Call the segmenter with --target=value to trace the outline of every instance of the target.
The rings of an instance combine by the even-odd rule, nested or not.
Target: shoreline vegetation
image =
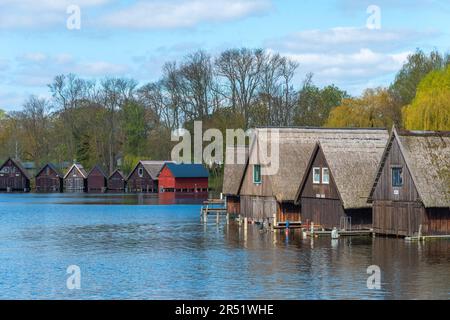
[[[167,62],[158,81],[140,85],[134,79],[122,78],[84,79],[73,74],[57,75],[48,87],[51,99],[30,96],[24,103],[21,110],[6,112],[0,108],[0,163],[10,156],[34,163],[37,168],[49,162],[60,164],[78,162],[89,169],[99,163],[110,175],[117,167],[127,175],[139,160],[170,159],[171,150],[176,143],[171,141],[171,131],[183,127],[192,132],[194,121],[202,121],[204,130],[215,127],[219,130],[270,126],[275,127],[303,126],[324,127],[396,127],[414,130],[450,130],[450,56],[434,51],[428,54],[420,50],[410,55],[390,86],[385,88],[368,88],[358,97],[353,97],[333,84],[320,88],[313,83],[313,74],[308,74],[300,86],[293,83],[297,70],[308,68],[285,57],[258,49],[228,49],[213,57],[205,51],[194,52],[180,61]],[[223,167],[210,169],[210,188],[216,192],[221,190],[223,178]]]

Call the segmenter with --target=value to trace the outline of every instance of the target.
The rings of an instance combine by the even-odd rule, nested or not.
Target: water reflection
[[[134,196],[124,195],[68,196],[0,195],[0,298],[103,299],[322,299],[407,299],[426,298],[448,299],[450,284],[450,241],[431,241],[424,243],[409,243],[400,239],[363,237],[332,240],[328,238],[305,238],[299,230],[270,232],[258,225],[242,225],[222,219],[218,225],[215,218],[205,223],[200,223],[200,205],[191,203],[200,199],[181,199],[168,194],[162,200],[151,195]],[[70,263],[79,265],[82,271],[82,290],[75,292],[67,290],[65,286],[66,277],[65,270]],[[380,266],[382,273],[382,289],[373,291],[366,288],[367,268],[370,264]]]

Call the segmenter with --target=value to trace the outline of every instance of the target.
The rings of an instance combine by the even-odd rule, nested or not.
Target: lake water
[[[206,224],[199,222],[201,198],[165,196],[161,199],[154,196],[73,195],[0,194],[0,299],[7,299],[337,299],[450,299],[450,241],[443,240],[420,243],[409,243],[401,239],[364,237],[358,238],[342,238],[334,242],[329,238],[302,239],[299,232],[262,232],[257,225],[249,225],[247,232],[232,221],[228,226],[223,220],[217,227],[213,218]],[[65,282],[69,276],[66,272],[68,265],[78,265],[81,271],[81,289],[69,290]],[[369,265],[379,265],[381,272],[381,290],[369,290],[366,283],[369,276],[366,272]]]

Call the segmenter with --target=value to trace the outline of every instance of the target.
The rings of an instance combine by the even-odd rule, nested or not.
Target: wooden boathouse
[[[107,181],[107,177],[106,175],[99,165],[95,165],[88,174],[87,177],[87,192],[93,193],[104,192],[106,191]]]
[[[394,128],[392,132],[378,169],[375,181],[368,200],[373,203],[373,230],[378,234],[413,237],[417,236],[450,235],[450,132],[434,132],[398,130]]]
[[[237,146],[233,147],[226,148],[226,158],[224,168],[224,172],[222,193],[225,198],[227,211],[228,214],[239,215],[240,213],[240,206],[239,185],[243,175],[248,157],[248,147],[244,146]]]
[[[158,177],[159,192],[208,192],[208,187],[209,171],[201,164],[186,164],[166,163],[159,174]]]
[[[249,156],[239,185],[240,209],[241,216],[250,220],[262,222],[266,220],[276,226],[280,223],[287,221],[294,223],[302,222],[300,206],[295,203],[297,194],[311,158],[311,155],[319,141],[353,139],[369,138],[380,134],[388,136],[387,131],[379,129],[359,129],[301,128],[256,128],[249,150]],[[270,160],[270,154],[278,155]],[[272,165],[266,165],[272,161]]]
[[[0,191],[13,192],[30,192],[30,182],[31,178],[29,174],[18,159],[14,159],[10,157],[0,166]]]
[[[302,223],[308,226],[312,223],[330,231],[335,227],[341,230],[358,230],[365,229],[369,230],[372,226],[372,209],[367,200],[371,190],[376,173],[376,169],[380,161],[388,139],[388,133],[384,130],[375,130],[360,136],[338,136],[334,139],[325,139],[317,143],[312,153],[296,197],[296,204],[300,205]]]
[[[122,172],[118,169],[117,169],[108,177],[107,182],[107,187],[108,191],[113,192],[124,192],[126,187],[126,181],[124,176]]]
[[[57,167],[53,163],[48,163],[42,167],[35,177],[35,188],[36,192],[42,192],[46,193],[55,192],[63,192],[63,175]]]
[[[130,173],[126,179],[128,192],[153,193],[158,193],[158,176],[160,172],[163,167],[168,161],[145,161],[141,160]]]
[[[76,163],[71,166],[67,172],[64,177],[64,191],[77,193],[78,192],[86,192],[86,185],[87,173],[82,165],[78,163]]]

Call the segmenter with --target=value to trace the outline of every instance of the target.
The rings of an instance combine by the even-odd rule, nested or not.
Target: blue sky
[[[100,79],[107,76],[135,77],[141,84],[158,79],[164,62],[180,58],[192,51],[204,49],[214,55],[224,49],[232,47],[260,47],[286,55],[301,63],[294,83],[299,87],[306,73],[314,72],[314,80],[319,86],[334,84],[355,95],[360,94],[364,88],[388,85],[408,55],[416,49],[450,51],[450,1],[438,0],[307,0],[138,0],[134,1],[106,0],[0,0],[0,109],[17,110],[30,93],[49,98],[47,86],[56,74],[72,72],[87,78]],[[81,13],[81,30],[69,30],[66,26],[68,5],[78,5]],[[369,30],[365,24],[369,16],[367,9],[369,5],[379,6],[381,14],[381,29]]]

